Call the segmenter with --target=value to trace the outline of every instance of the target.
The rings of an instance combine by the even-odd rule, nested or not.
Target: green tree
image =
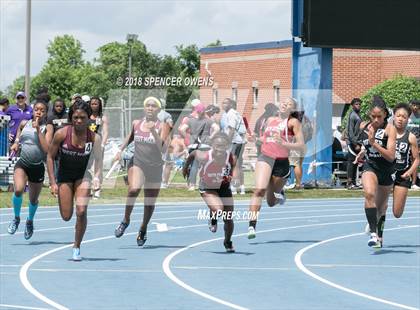
[[[367,91],[361,98],[362,102],[361,109],[361,116],[363,120],[368,120],[368,113],[369,109],[372,99],[375,95],[382,97],[387,104],[388,107],[392,109],[396,104],[403,102],[407,103],[414,99],[420,98],[420,83],[417,79],[410,77],[398,75],[391,79],[386,80]],[[351,110],[350,108],[342,122],[343,123],[342,127],[346,129],[348,118]]]
[[[6,95],[11,103],[15,102],[15,96],[18,91],[24,91],[25,76],[20,76],[13,81],[12,84],[7,87],[6,91]]]
[[[81,75],[79,71],[86,67],[85,63],[82,58],[84,51],[82,48],[81,43],[72,36],[68,35],[55,37],[47,46],[49,57],[46,63],[39,74],[33,79],[31,89],[32,89],[31,93],[33,97],[37,89],[43,85],[47,85],[52,98],[58,97],[69,100],[77,87]]]

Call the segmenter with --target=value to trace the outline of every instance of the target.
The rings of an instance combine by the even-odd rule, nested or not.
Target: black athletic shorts
[[[23,169],[27,176],[28,177],[28,181],[34,183],[41,183],[44,181],[45,171],[45,167],[43,163],[36,165],[26,165],[19,159],[16,163],[14,169],[19,168]]]
[[[61,169],[58,169],[57,176],[57,182],[58,184],[63,183],[74,183],[77,181],[82,180],[91,182],[93,178],[89,170],[81,172],[79,171],[65,171]]]
[[[289,161],[286,157],[286,159],[274,159],[263,154],[262,154],[258,157],[258,161],[262,161],[267,163],[271,166],[272,170],[271,176],[272,175],[273,176],[280,177],[285,179],[289,177],[291,172],[290,170],[290,166]]]
[[[365,162],[363,166],[363,173],[367,171],[371,171],[371,172],[375,173],[376,176],[378,180],[378,185],[385,186],[389,186],[394,184],[393,174],[392,170],[392,166],[390,169],[380,169],[371,165],[367,162]]]
[[[135,166],[139,167],[142,171],[145,177],[145,183],[161,183],[162,179],[163,165],[153,166],[149,165],[138,160],[137,159],[134,163],[134,156],[130,161],[128,165],[128,168]]]
[[[412,184],[412,182],[411,175],[409,179],[405,179],[401,178],[401,175],[405,173],[407,171],[398,171],[395,173],[395,177],[394,186],[399,186],[409,188],[407,189],[411,188]]]
[[[229,198],[233,197],[232,194],[231,188],[230,187],[230,183],[222,183],[220,187],[221,188],[208,188],[205,183],[200,182],[199,189],[200,194],[204,194],[206,192],[216,192],[220,198]]]

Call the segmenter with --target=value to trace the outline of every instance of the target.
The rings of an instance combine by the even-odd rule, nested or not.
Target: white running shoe
[[[273,193],[276,199],[277,199],[279,204],[282,205],[286,202],[286,196],[284,190],[283,190],[279,193]]]
[[[98,191],[94,191],[93,198],[95,200],[99,199],[100,197],[100,190],[96,190]]]
[[[81,261],[82,259],[81,255],[80,254],[80,248],[73,248],[73,252],[72,259],[74,261]]]
[[[236,187],[232,186],[231,185],[231,189],[232,195],[236,195],[237,194],[237,190]]]
[[[370,239],[368,241],[368,246],[371,247],[377,247],[377,246],[379,242],[378,238],[376,233],[371,233],[370,235]]]
[[[195,189],[195,185],[191,185],[188,189],[188,191],[194,191]]]
[[[248,231],[248,239],[252,239],[256,238],[256,232],[254,227],[253,226],[249,226]]]
[[[240,187],[240,195],[245,195],[246,194],[245,187],[246,186],[242,185]]]
[[[168,184],[163,182],[161,184],[161,188],[164,189],[168,188]]]

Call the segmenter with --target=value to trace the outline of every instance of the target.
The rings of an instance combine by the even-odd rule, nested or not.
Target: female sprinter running
[[[304,141],[300,123],[298,119],[291,116],[291,112],[295,111],[297,107],[297,103],[293,98],[289,98],[280,105],[278,116],[270,117],[267,121],[262,140],[261,153],[257,161],[255,171],[256,187],[254,191],[249,209],[251,216],[248,231],[248,239],[252,239],[256,237],[256,224],[263,197],[266,195],[267,203],[271,207],[277,203],[284,204],[285,198],[283,188],[290,173],[290,168],[288,159],[290,150],[296,150],[301,151],[304,147]]]
[[[102,144],[101,146],[103,151],[108,139],[109,131],[108,120],[107,116],[103,115],[103,108],[102,101],[99,97],[93,96],[90,100],[90,106],[92,113],[89,120],[89,129],[96,133],[98,133],[101,137]],[[100,197],[100,189],[98,189],[93,192],[93,198],[96,199]],[[100,184],[103,180],[102,174],[100,177]]]
[[[189,169],[194,160],[197,159],[200,169],[200,183],[199,190],[202,197],[210,210],[209,230],[214,233],[217,231],[217,220],[218,216],[222,216],[224,223],[224,229],[225,233],[224,246],[227,252],[231,253],[235,251],[231,239],[234,227],[233,218],[233,211],[234,205],[230,183],[232,178],[232,174],[235,164],[235,160],[229,150],[230,141],[227,135],[223,133],[218,133],[211,139],[211,149],[207,151],[194,150],[189,156],[184,166],[183,173],[184,177],[188,177]]]
[[[163,165],[162,154],[165,152],[164,147],[170,131],[170,126],[166,123],[161,123],[157,116],[161,108],[161,103],[156,97],[149,97],[144,100],[144,106],[145,118],[133,121],[131,133],[126,138],[118,153],[114,160],[121,160],[121,153],[127,145],[134,141],[135,146],[134,155],[129,164],[128,173],[128,181],[129,185],[125,209],[125,214],[122,221],[115,230],[115,236],[118,238],[123,235],[130,222],[130,217],[136,200],[142,187],[144,187],[144,209],[143,220],[137,238],[137,242],[138,246],[143,246],[147,239],[147,226],[153,214],[157,197],[159,193],[162,177],[162,169]]]
[[[39,101],[35,103],[33,110],[33,116],[32,120],[23,120],[19,126],[14,143],[11,147],[11,151],[16,153],[20,147],[20,158],[17,162],[14,169],[14,193],[12,197],[12,203],[14,210],[14,217],[8,228],[8,234],[14,234],[18,228],[20,221],[20,214],[24,189],[28,181],[29,195],[29,213],[26,222],[24,237],[27,240],[32,237],[34,229],[33,222],[36,211],[38,207],[38,200],[42,187],[44,179],[45,171],[44,163],[48,149],[48,144],[45,137],[46,131],[46,121],[48,106],[44,101]]]
[[[393,213],[396,218],[400,218],[403,213],[406,201],[408,190],[412,186],[412,181],[411,177],[419,165],[419,160],[418,147],[415,135],[407,130],[408,119],[411,113],[411,110],[408,104],[403,103],[396,105],[393,110],[394,114],[394,124],[397,133],[396,154],[396,164],[395,168],[396,172],[393,193]]]
[[[47,161],[47,165],[50,182],[51,193],[58,196],[60,213],[64,221],[68,221],[72,218],[74,200],[76,205],[76,215],[75,238],[72,257],[74,261],[79,261],[82,259],[80,253],[80,247],[87,225],[87,209],[90,193],[92,177],[89,171],[89,167],[95,162],[95,175],[93,181],[94,188],[99,187],[99,177],[101,173],[102,157],[100,136],[88,129],[91,110],[88,104],[80,99],[76,99],[75,103],[71,106],[68,113],[69,125],[58,130],[54,135],[53,140],[48,152]],[[59,161],[56,182],[55,173],[54,160],[59,153]]]
[[[392,177],[394,170],[396,143],[396,130],[393,124],[387,123],[388,111],[386,104],[381,97],[374,96],[369,112],[370,122],[361,122],[360,126],[361,132],[359,139],[365,150],[365,154],[366,160],[363,166],[362,180],[365,199],[365,213],[369,225],[370,235],[368,242],[368,246],[378,248],[382,247],[383,227],[385,219],[386,210],[388,206],[388,198],[394,181]]]

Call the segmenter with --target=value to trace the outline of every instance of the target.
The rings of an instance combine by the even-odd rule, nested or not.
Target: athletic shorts
[[[162,179],[163,165],[153,166],[149,165],[138,160],[134,161],[134,156],[130,161],[128,165],[128,168],[135,166],[139,167],[142,171],[145,177],[145,183],[161,183]]]
[[[374,167],[367,162],[365,162],[363,166],[363,173],[367,171],[369,171],[373,172],[376,176],[378,180],[378,185],[385,186],[389,186],[394,184],[393,172],[389,169],[379,169],[375,167]]]
[[[258,157],[258,161],[266,162],[267,163],[271,166],[272,170],[271,176],[280,177],[284,179],[288,178],[290,175],[290,166],[289,161],[286,157],[286,159],[274,159],[263,154],[262,154]]]
[[[200,194],[203,194],[207,192],[215,192],[217,193],[219,197],[226,198],[231,198],[232,196],[232,192],[230,187],[230,183],[225,183],[221,184],[220,188],[207,188],[206,185],[207,184],[201,183],[200,182],[199,189]]]
[[[28,177],[28,181],[34,183],[41,183],[44,181],[45,171],[45,167],[43,163],[36,165],[25,165],[20,158],[16,163],[14,169],[19,168],[23,169],[27,176]]]
[[[412,182],[411,175],[409,179],[405,179],[401,178],[401,175],[405,173],[407,171],[398,171],[395,173],[395,177],[394,186],[396,186],[405,187],[409,189],[412,185]]]
[[[233,143],[231,153],[236,157],[237,161],[237,166],[238,164],[240,168],[242,163],[243,157],[243,153],[245,144],[241,144]]]
[[[91,182],[93,178],[89,170],[84,171],[83,173],[79,171],[67,171],[60,169],[58,169],[57,178],[57,182],[58,184],[63,183],[74,183],[80,180]]]

